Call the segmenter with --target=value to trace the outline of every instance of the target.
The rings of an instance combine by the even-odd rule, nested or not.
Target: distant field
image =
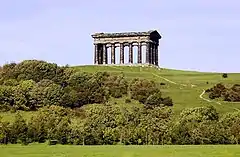
[[[65,145],[49,146],[45,144],[35,144],[27,146],[15,145],[0,146],[1,157],[240,157],[240,146],[236,145],[226,146],[228,145],[217,145],[213,146],[209,145],[209,146],[204,145],[196,146],[136,146],[73,146]]]

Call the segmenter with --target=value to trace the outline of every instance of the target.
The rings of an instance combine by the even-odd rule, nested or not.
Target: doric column
[[[156,59],[155,53],[156,55],[156,44],[154,42],[152,45],[153,49],[152,54],[152,64],[155,65],[155,59],[156,61],[155,57]]]
[[[148,41],[146,44],[146,63],[149,64],[149,56],[150,46],[149,48],[150,44]]]
[[[120,43],[120,64],[124,64],[124,44],[122,43]]]
[[[156,44],[155,55],[155,65],[158,66],[158,44]]]
[[[152,64],[153,64],[153,45],[154,44],[150,43],[150,48],[149,59],[149,63]]]
[[[94,44],[94,64],[99,64],[98,50],[98,45],[96,44]]]
[[[132,43],[129,43],[129,63],[132,64],[133,62],[133,48]]]
[[[98,64],[103,64],[103,48],[102,44],[99,44],[98,47],[98,53],[97,51],[98,57]]]
[[[115,64],[115,44],[112,44],[111,47],[111,64]]]
[[[142,64],[142,47],[140,41],[138,44],[138,63],[141,64]]]
[[[107,49],[106,44],[103,44],[103,64],[108,64],[107,61]]]

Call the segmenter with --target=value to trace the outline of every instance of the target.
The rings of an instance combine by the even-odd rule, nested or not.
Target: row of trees
[[[28,111],[31,110],[36,110],[44,106],[53,105],[74,108],[80,107],[87,104],[104,104],[108,101],[110,97],[119,98],[125,96],[139,101],[149,107],[154,106],[172,106],[173,103],[170,97],[163,98],[160,91],[158,83],[152,81],[141,79],[135,79],[130,82],[126,80],[123,75],[116,76],[105,72],[87,73],[78,71],[68,67],[60,67],[55,64],[34,60],[28,60],[17,64],[13,63],[7,64],[0,68],[0,108],[3,110],[7,110],[11,109]]]
[[[141,145],[152,144],[156,145],[163,144],[238,144],[240,141],[240,112],[235,112],[226,114],[220,117],[219,115],[213,107],[199,107],[186,109],[182,111],[177,121],[172,118],[172,113],[170,107],[157,107],[153,108],[131,107],[116,106],[112,103],[107,105],[90,105],[80,111],[80,117],[75,117],[72,121],[73,112],[70,110],[62,107],[56,106],[45,107],[41,109],[27,122],[23,119],[21,115],[17,114],[14,122],[10,123],[2,120],[0,120],[0,143],[6,144],[11,143],[18,143],[27,144],[33,142],[38,142],[40,143],[53,140],[58,142],[60,144],[91,145],[99,145],[108,144],[113,145],[117,144],[132,145]]]
[[[240,102],[240,85],[238,84],[234,84],[232,87],[228,88],[223,85],[224,84],[219,83],[217,84],[213,87],[211,88],[206,90],[207,93],[209,93],[209,98],[212,99],[221,98],[225,101],[234,102]]]

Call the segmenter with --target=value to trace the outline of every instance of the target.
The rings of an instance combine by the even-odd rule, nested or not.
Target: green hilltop
[[[218,100],[210,100],[207,95],[204,91],[205,90],[212,87],[218,83],[222,83],[225,85],[230,86],[234,84],[240,84],[240,73],[232,73],[228,74],[228,78],[223,78],[221,73],[203,72],[191,71],[175,70],[171,69],[159,68],[147,66],[128,66],[106,65],[89,65],[85,66],[77,66],[71,67],[76,70],[84,72],[94,72],[105,71],[111,74],[115,75],[124,74],[125,77],[130,80],[135,78],[139,78],[151,80],[166,84],[161,86],[161,90],[165,96],[170,96],[173,100],[173,111],[176,113],[180,113],[183,109],[193,107],[198,107],[202,106],[211,105],[215,107],[218,112],[222,113],[235,111],[240,109],[240,103],[229,102]]]
[[[175,70],[160,68],[149,65],[99,65],[77,66],[58,66],[57,64],[34,60],[27,60],[17,64],[13,63],[4,65],[0,68],[0,127],[0,144],[16,143],[29,144],[35,142],[49,142],[50,145],[59,144],[94,145],[111,145],[122,144],[127,145],[158,144],[238,144],[240,140],[239,132],[240,112],[240,74],[232,73],[217,73]]]
[[[71,66],[70,68],[80,72],[86,72],[90,73],[101,72],[107,72],[112,75],[121,75],[123,74],[126,79],[131,80],[137,78],[151,80],[155,81],[162,84],[160,89],[164,97],[169,96],[172,98],[174,105],[171,107],[175,115],[179,115],[182,110],[188,108],[198,107],[211,105],[215,107],[219,113],[225,113],[240,110],[240,102],[231,102],[223,101],[219,99],[210,100],[207,93],[203,92],[207,89],[212,87],[218,83],[222,83],[226,85],[232,86],[234,84],[240,84],[240,73],[229,73],[227,78],[223,78],[221,73],[220,73],[189,71],[160,68],[148,66],[144,66],[110,65],[87,65],[85,66]],[[136,106],[143,105],[137,101],[131,100],[130,104],[125,102],[125,97],[121,98],[111,98],[109,103],[114,102],[118,105],[130,106],[134,105]],[[6,120],[13,120],[15,113],[7,112],[1,112],[0,115]],[[21,111],[26,119],[30,119],[34,112],[28,111]],[[85,106],[89,107],[92,105],[87,105]]]

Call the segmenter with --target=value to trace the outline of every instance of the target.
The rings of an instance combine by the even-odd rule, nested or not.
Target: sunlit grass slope
[[[150,67],[130,66],[75,66],[74,69],[84,72],[90,72],[105,71],[116,75],[120,74],[124,74],[125,77],[129,79],[138,78],[142,78],[156,81],[166,83],[166,85],[162,87],[162,91],[164,95],[172,97],[174,104],[173,110],[178,113],[183,109],[189,107],[203,106],[210,104],[216,107],[219,112],[222,113],[236,110],[240,108],[240,103],[231,103],[223,102],[219,100],[221,104],[215,102],[217,101],[208,102],[200,98],[200,96],[204,89],[207,89],[220,82],[224,83],[226,85],[230,85],[238,83],[240,84],[240,73],[234,73],[228,74],[228,78],[222,78],[222,73],[213,73],[190,71],[177,70],[165,69],[160,69]],[[207,98],[206,94],[202,97]]]

